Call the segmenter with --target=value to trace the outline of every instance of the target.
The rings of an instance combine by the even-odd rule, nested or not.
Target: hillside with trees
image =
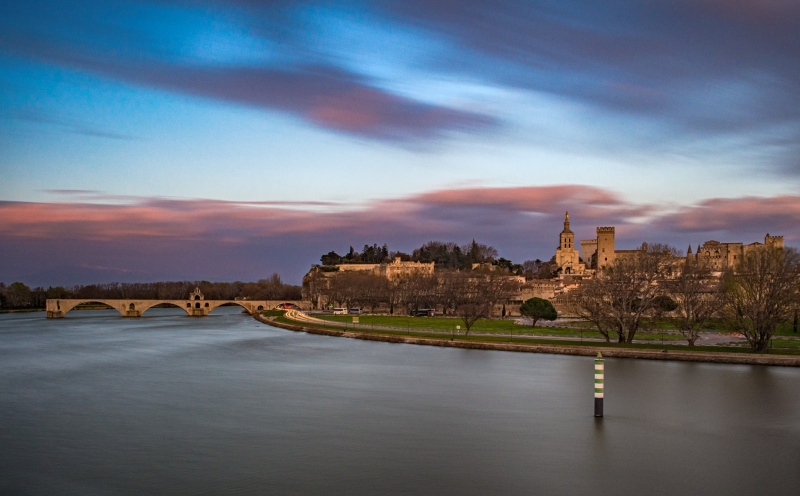
[[[515,275],[524,275],[528,278],[532,278],[543,264],[540,260],[527,261],[522,264],[518,264],[508,259],[500,257],[496,248],[477,242],[473,239],[470,244],[460,245],[454,242],[430,241],[415,249],[410,254],[399,251],[390,251],[386,244],[365,245],[359,253],[351,245],[346,255],[339,255],[335,250],[320,256],[321,267],[331,267],[343,264],[363,264],[388,263],[397,258],[403,261],[411,261],[425,263],[434,263],[437,270],[446,269],[471,270],[474,264],[487,264],[500,267]]]

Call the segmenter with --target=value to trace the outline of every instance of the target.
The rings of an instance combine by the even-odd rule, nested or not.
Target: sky
[[[800,3],[793,0],[510,1],[392,0],[311,2],[238,0],[0,1],[0,281],[52,285],[168,280],[257,280],[275,272],[294,284],[322,254],[375,243],[406,252],[429,240],[487,243],[514,262],[552,257],[567,209],[578,239],[591,239],[596,226],[616,226],[618,248],[633,248],[644,241],[669,243],[683,250],[708,240],[762,242],[765,234],[785,235],[787,245],[800,247]]]

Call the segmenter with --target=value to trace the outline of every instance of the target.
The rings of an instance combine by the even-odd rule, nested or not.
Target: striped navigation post
[[[595,370],[594,381],[595,385],[594,392],[594,417],[603,417],[604,380],[604,360],[600,352],[598,352],[595,362]]]

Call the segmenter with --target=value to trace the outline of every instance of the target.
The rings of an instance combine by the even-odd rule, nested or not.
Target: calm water
[[[7,494],[530,494],[800,494],[800,373],[798,369],[613,360],[606,361],[606,417],[598,422],[592,416],[593,360],[587,358],[430,348],[314,336],[269,328],[232,308],[223,308],[206,318],[190,319],[177,309],[154,309],[141,319],[120,319],[114,311],[74,312],[63,320],[47,321],[42,314],[0,315],[0,493]]]

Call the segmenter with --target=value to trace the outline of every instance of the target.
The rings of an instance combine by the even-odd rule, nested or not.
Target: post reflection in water
[[[185,318],[178,309],[153,309],[140,319],[121,319],[112,311],[77,311],[51,322],[36,314],[0,315],[0,493],[86,493],[417,494],[797,494],[800,478],[796,465],[800,455],[800,370],[789,368],[605,359],[605,418],[593,418],[593,358],[435,348],[307,335],[266,327],[234,308],[220,308],[204,319]],[[763,468],[753,469],[752,460],[763,460]]]

